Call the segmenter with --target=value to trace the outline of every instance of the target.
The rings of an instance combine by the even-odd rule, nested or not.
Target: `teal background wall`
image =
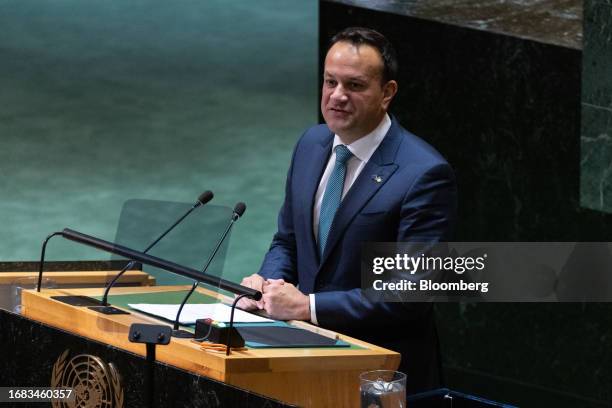
[[[225,272],[234,279],[256,271],[273,235],[292,147],[303,130],[317,121],[317,2],[294,0],[177,1],[146,0],[93,2],[76,0],[41,1],[27,0],[0,2],[0,186],[0,261],[37,260],[41,242],[49,232],[66,227],[113,240],[123,202],[132,198],[193,202],[202,190],[214,190],[214,203],[232,207],[239,200],[249,205],[243,219],[236,225],[227,255]],[[49,245],[48,259],[108,259],[108,255],[57,239]]]

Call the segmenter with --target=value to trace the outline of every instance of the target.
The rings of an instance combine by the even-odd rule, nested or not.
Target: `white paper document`
[[[180,324],[195,324],[196,319],[202,319],[209,318],[215,321],[230,323],[231,307],[221,303],[213,304],[186,304],[181,313],[180,320]],[[178,304],[128,304],[129,307],[149,314],[169,320],[174,321],[179,308]],[[273,322],[273,320],[261,317],[241,310],[236,307],[234,315],[234,323],[260,323]]]

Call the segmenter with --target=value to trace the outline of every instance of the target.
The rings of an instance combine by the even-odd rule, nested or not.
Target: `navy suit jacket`
[[[304,294],[315,293],[316,317],[320,325],[403,353],[401,368],[417,382],[408,385],[409,391],[417,391],[437,386],[437,338],[430,304],[371,302],[361,295],[360,251],[362,242],[429,241],[448,241],[456,215],[456,187],[452,169],[440,154],[424,141],[403,129],[393,117],[392,124],[387,134],[343,199],[332,224],[325,251],[320,258],[313,230],[313,213],[314,199],[322,174],[329,159],[334,135],[326,125],[315,126],[306,131],[296,145],[286,183],[285,199],[278,218],[278,229],[259,273],[266,278],[280,278],[297,285]]]

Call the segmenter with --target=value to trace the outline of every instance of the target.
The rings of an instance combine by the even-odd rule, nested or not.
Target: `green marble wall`
[[[612,0],[585,0],[584,23],[584,41],[582,91],[582,123],[581,146],[581,205],[588,208],[611,213],[612,209]]]
[[[247,203],[247,211],[232,233],[225,271],[233,279],[256,272],[274,233],[293,145],[305,128],[317,122],[317,2],[268,0],[220,0],[167,2],[162,0],[102,1],[59,0],[55,1],[22,0],[0,2],[0,261],[38,260],[42,240],[51,232],[66,227],[113,240],[123,202],[133,198],[193,202],[204,189],[214,190],[213,204],[232,206],[239,200]],[[109,259],[109,255],[57,239],[49,244],[48,257],[52,260]]]

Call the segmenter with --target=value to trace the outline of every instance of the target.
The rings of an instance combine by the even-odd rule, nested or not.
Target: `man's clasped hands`
[[[244,298],[239,301],[238,307],[244,310],[250,311],[257,310],[265,310],[269,317],[279,320],[310,320],[310,301],[309,296],[305,295],[294,285],[281,279],[266,279],[256,273],[245,278],[241,281],[241,285],[260,291],[263,295],[262,299],[258,301]]]

